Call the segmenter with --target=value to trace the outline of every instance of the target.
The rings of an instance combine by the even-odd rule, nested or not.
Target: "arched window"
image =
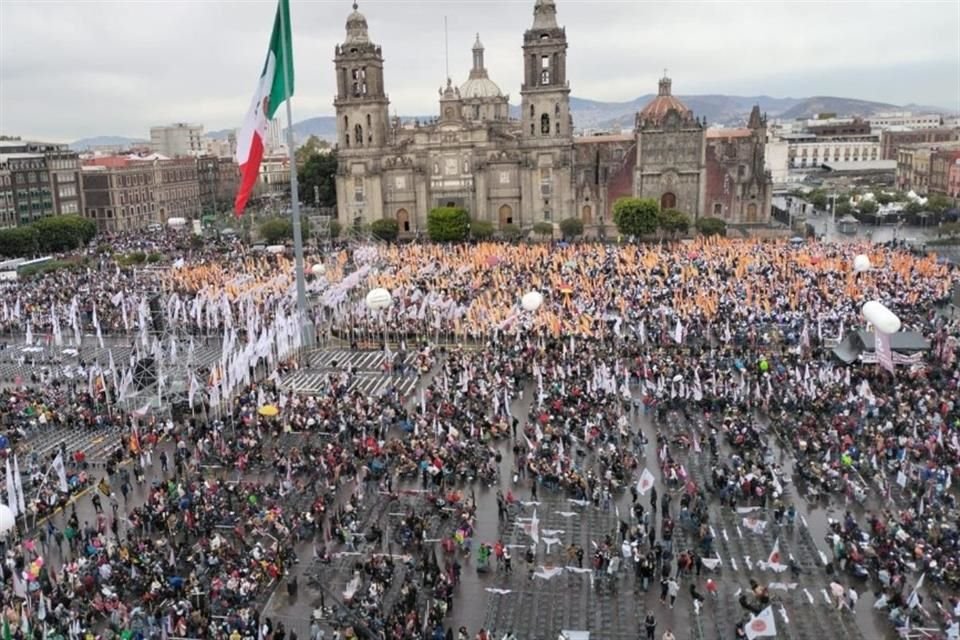
[[[548,114],[545,113],[541,115],[541,135],[550,135],[550,118]]]
[[[370,114],[366,114],[366,125],[369,130],[372,126],[372,119]]]
[[[531,104],[530,107],[530,117],[533,118],[535,117],[535,108],[533,104]]]
[[[753,203],[750,203],[747,208],[747,222],[757,222],[757,205]]]
[[[361,125],[357,124],[354,128],[354,136],[357,146],[362,146],[363,142],[363,131]]]
[[[584,225],[588,225],[592,224],[592,208],[588,205],[582,206],[582,221]]]
[[[667,192],[662,195],[660,204],[661,206],[661,211],[663,210],[675,208],[677,202],[675,194]]]
[[[345,146],[348,147],[350,146],[350,137],[349,118],[345,115],[343,119],[343,129],[345,137]]]

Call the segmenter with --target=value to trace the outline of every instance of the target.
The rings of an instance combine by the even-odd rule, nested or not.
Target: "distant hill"
[[[111,136],[99,136],[81,139],[74,142],[69,145],[73,150],[80,151],[86,151],[94,147],[113,146],[118,146],[127,147],[148,144],[148,140],[118,136]]]
[[[862,116],[866,117],[880,112],[897,110],[902,108],[895,105],[884,103],[845,98],[825,96],[818,96],[804,99],[798,102],[778,115],[779,118],[785,120],[810,118],[819,113],[833,113],[846,116]]]
[[[899,106],[885,103],[838,97],[822,96],[802,98],[776,98],[767,96],[705,95],[677,96],[699,117],[705,117],[709,125],[737,125],[745,123],[752,108],[755,104],[772,119],[789,120],[810,118],[819,113],[835,113],[840,116],[869,116],[879,112],[892,111],[911,111],[915,113],[937,113],[949,111],[941,108],[918,105]],[[647,94],[625,102],[606,102],[574,97],[570,97],[571,113],[578,131],[607,131],[633,127],[635,115],[653,98],[654,94]],[[332,116],[317,116],[294,123],[294,135],[299,144],[312,135],[331,142],[336,140],[336,119]],[[92,146],[141,144],[147,141],[115,136],[101,136],[77,141],[71,145],[74,149],[85,150]],[[225,139],[234,129],[208,131],[205,136],[212,139]],[[405,121],[430,121],[436,114],[425,116],[400,116]],[[520,118],[519,106],[510,105],[511,117]]]

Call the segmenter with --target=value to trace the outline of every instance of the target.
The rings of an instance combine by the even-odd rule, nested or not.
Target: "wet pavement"
[[[792,484],[787,485],[784,500],[797,506],[798,516],[795,526],[776,529],[771,516],[759,511],[751,514],[771,522],[760,536],[741,527],[742,516],[712,500],[709,514],[721,567],[684,581],[674,609],[660,604],[658,584],[643,592],[629,568],[608,577],[566,570],[548,578],[530,576],[535,569],[545,575],[577,563],[565,554],[572,543],[585,548],[584,566],[588,566],[592,544],[608,535],[616,537],[618,518],[630,518],[630,493],[625,490],[607,510],[572,503],[562,495],[539,487],[539,505],[527,505],[506,522],[498,522],[496,490],[512,490],[520,500],[532,500],[530,479],[513,480],[512,443],[503,439],[497,445],[502,454],[499,485],[491,487],[476,483],[471,489],[478,505],[474,550],[480,542],[513,544],[513,570],[509,574],[491,564],[490,572],[478,573],[474,558],[459,556],[463,572],[446,624],[454,629],[464,625],[472,636],[482,627],[501,634],[513,630],[521,640],[555,640],[560,630],[588,630],[603,640],[635,639],[642,636],[642,618],[649,609],[658,617],[657,637],[670,628],[678,638],[735,638],[735,624],[745,616],[737,600],[739,590],[748,591],[750,577],[764,584],[785,583],[784,588],[772,588],[779,638],[806,639],[896,637],[890,625],[871,608],[874,600],[868,584],[826,574],[822,558],[830,555],[824,540],[829,518],[841,519],[846,505],[804,500]],[[385,533],[381,545],[361,544],[360,552],[338,555],[330,565],[321,566],[313,560],[313,545],[308,540],[296,549],[301,562],[292,569],[300,586],[295,597],[289,597],[284,579],[265,605],[264,614],[308,639],[311,614],[323,604],[330,606],[341,596],[357,559],[367,552],[394,553],[399,560],[396,578],[401,579],[409,569],[391,537],[391,520],[408,507],[419,509],[417,486],[397,482],[405,492],[398,503],[380,494],[365,495],[362,507],[367,528],[376,522]],[[695,482],[703,485],[712,470],[709,452],[673,451]],[[760,571],[755,563],[766,558],[777,539],[784,556],[794,559],[801,571],[795,575]],[[832,579],[856,588],[862,595],[855,612],[839,612],[827,593]],[[528,564],[522,555],[531,542],[522,524],[536,513],[541,531],[558,542],[537,545],[534,564]],[[121,499],[121,535],[127,525],[122,512],[143,502],[150,483],[161,476],[156,454],[144,485],[134,485],[126,506]],[[441,568],[448,559],[438,542],[453,531],[449,524],[436,519],[427,537]],[[687,590],[691,579],[702,594],[708,575],[719,584],[717,599],[708,598],[698,614]],[[641,411],[630,412],[631,428],[642,429],[650,443],[656,442],[656,426]],[[89,490],[74,501],[81,524],[96,521]],[[665,491],[653,445],[645,447],[646,467],[657,476],[658,492]],[[533,392],[512,402],[511,412],[524,422]],[[677,525],[674,551],[695,547],[691,535]],[[663,428],[665,433],[688,433],[698,425],[683,424],[675,415]],[[793,464],[772,435],[769,441],[782,465],[789,471]],[[46,557],[57,566],[70,557],[66,546],[61,553],[53,544]],[[347,480],[340,489],[341,500],[356,489],[356,483]],[[207,473],[235,478],[236,474],[224,469],[205,469]],[[66,515],[62,511],[51,518],[62,530]],[[92,474],[94,486],[105,470],[96,466]],[[420,562],[424,554],[414,553],[411,562]],[[721,458],[732,453],[724,447]]]
[[[583,565],[589,567],[591,545],[608,534],[616,538],[618,516],[630,518],[630,494],[625,490],[607,510],[570,503],[563,495],[539,488],[539,505],[527,504],[510,522],[498,523],[496,490],[512,490],[519,499],[531,501],[530,479],[513,480],[512,443],[504,439],[497,444],[502,456],[499,484],[493,488],[477,483],[472,487],[478,505],[474,550],[481,541],[492,545],[498,540],[512,547],[514,557],[510,574],[492,564],[490,572],[478,572],[475,557],[457,556],[464,569],[446,625],[455,630],[464,625],[472,638],[480,628],[496,631],[495,639],[512,630],[522,640],[555,640],[561,630],[590,630],[596,637],[613,640],[642,637],[642,619],[648,609],[658,617],[657,637],[670,628],[677,638],[735,638],[735,625],[745,617],[737,595],[750,589],[750,579],[775,586],[771,589],[780,637],[793,639],[896,638],[892,627],[872,609],[874,598],[868,584],[826,574],[823,558],[831,558],[824,540],[830,519],[842,519],[845,505],[824,506],[820,501],[809,502],[796,494],[795,486],[787,486],[785,502],[796,504],[798,516],[795,526],[776,529],[772,516],[760,510],[751,514],[772,524],[759,536],[739,526],[743,516],[712,501],[709,518],[715,530],[715,548],[722,563],[718,570],[684,580],[674,609],[659,603],[659,584],[643,592],[630,569],[623,568],[614,576],[598,576],[566,570],[551,578],[530,577],[533,570],[546,574],[577,564],[566,555],[566,548],[575,543],[587,550]],[[302,545],[298,570],[300,592],[293,602],[282,588],[271,600],[265,613],[306,638],[311,612],[321,605],[320,589],[308,585],[310,572],[316,573],[309,545]],[[535,563],[527,564],[523,556],[532,539],[523,531],[524,520],[536,512],[541,531],[549,530],[558,543],[537,545]],[[325,604],[342,592],[349,578],[352,554],[336,568],[319,572],[327,586],[323,598]],[[709,476],[711,465],[709,452],[675,451],[694,480],[702,484]],[[761,571],[755,562],[766,559],[778,539],[782,553],[800,567],[797,575]],[[856,588],[861,596],[855,612],[839,611],[828,593],[831,580]],[[708,599],[698,614],[687,590],[692,578],[702,594],[708,575],[719,583],[717,599]],[[642,429],[650,442],[655,442],[656,429],[649,417],[635,411],[630,415],[633,429]],[[657,477],[659,491],[664,491],[653,445],[645,447],[646,465]],[[512,403],[512,414],[522,419],[528,413],[532,392]],[[691,535],[678,526],[673,549],[695,548]],[[380,527],[388,528],[391,509],[378,505]],[[785,467],[793,467],[772,436],[771,444]],[[449,558],[443,554],[438,539],[432,542],[441,567]],[[673,427],[688,432],[690,424]],[[417,487],[400,484],[409,490]]]

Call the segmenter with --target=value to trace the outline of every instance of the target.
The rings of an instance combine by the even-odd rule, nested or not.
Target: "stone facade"
[[[428,122],[403,123],[390,119],[382,49],[370,40],[366,18],[355,7],[347,20],[345,42],[335,47],[337,137],[339,165],[336,181],[339,220],[346,224],[366,224],[383,217],[396,217],[402,234],[425,232],[428,211],[438,206],[463,206],[475,220],[490,220],[498,229],[510,224],[527,230],[538,222],[556,223],[567,217],[580,217],[589,230],[611,222],[615,199],[625,196],[653,197],[665,207],[679,208],[694,217],[710,215],[713,191],[708,198],[708,172],[732,178],[734,186],[717,177],[719,188],[730,196],[722,201],[724,216],[729,222],[769,221],[771,180],[762,167],[766,121],[758,117],[747,140],[732,138],[708,142],[706,122],[697,118],[672,94],[670,78],[661,79],[659,95],[638,115],[634,132],[629,135],[574,137],[566,59],[568,45],[565,29],[558,25],[555,0],[535,0],[533,25],[524,33],[520,119],[509,118],[509,99],[489,77],[479,36],[473,46],[473,67],[466,82],[457,87],[449,78],[439,92],[439,116]],[[747,216],[748,205],[736,198],[756,197],[757,216]]]

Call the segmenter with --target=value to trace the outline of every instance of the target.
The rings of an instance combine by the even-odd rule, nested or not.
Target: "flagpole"
[[[302,346],[312,346],[311,331],[307,314],[302,230],[298,194],[298,184],[291,103],[292,71],[290,67],[292,55],[292,44],[287,42],[289,9],[288,0],[280,0],[281,39],[283,52],[282,65],[284,75],[285,101],[287,121],[287,146],[290,170],[292,225],[294,243],[297,298],[297,306],[300,317],[302,336]]]

